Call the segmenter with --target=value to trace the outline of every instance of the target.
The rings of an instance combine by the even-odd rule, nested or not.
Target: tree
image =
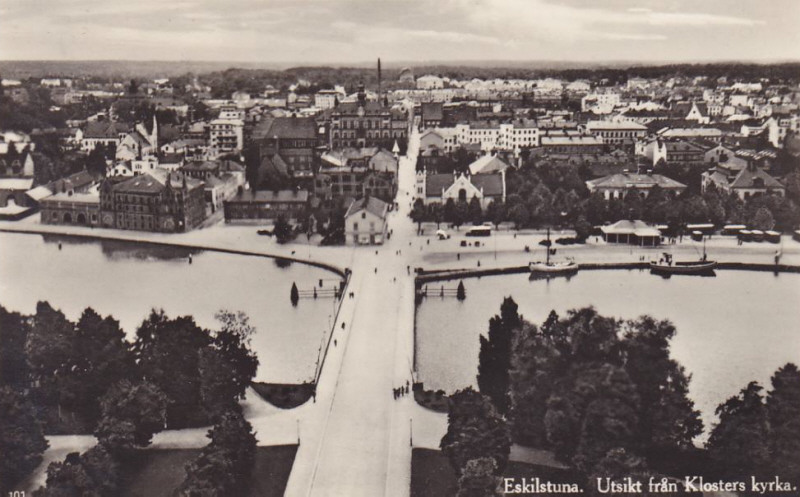
[[[103,177],[106,175],[107,167],[106,157],[107,153],[105,145],[100,143],[95,146],[95,148],[87,155],[85,165],[87,171],[95,177]]]
[[[638,418],[637,414],[639,400],[634,385],[624,369],[607,363],[601,364],[584,363],[574,365],[566,376],[555,382],[553,392],[548,400],[545,421],[548,438],[561,458],[570,460],[581,473],[588,474],[609,450],[617,448],[632,448],[636,441]]]
[[[424,202],[421,198],[417,198],[414,203],[410,216],[413,222],[417,223],[417,230],[418,234],[422,232],[421,225],[426,219],[427,217],[427,212],[425,208]]]
[[[441,450],[448,458],[457,476],[461,476],[467,464],[471,460],[486,457],[492,458],[497,466],[498,476],[504,470],[508,459],[511,444],[509,431],[505,421],[496,410],[488,398],[469,387],[451,395],[448,417],[448,429],[440,443]]]
[[[635,481],[647,482],[652,477],[660,480],[660,476],[655,475],[649,471],[645,460],[621,448],[617,448],[609,451],[597,464],[593,469],[588,481],[592,488],[590,494],[595,496],[604,495],[608,493],[607,491],[603,493],[600,492],[598,483],[602,484],[607,489],[610,482],[624,483],[625,478],[631,478]],[[657,495],[645,491],[642,495]]]
[[[170,401],[167,411],[167,420],[170,427],[176,428],[207,423],[207,414],[203,408],[200,391],[199,356],[196,352],[208,347],[212,342],[209,332],[197,326],[192,317],[186,316],[170,319],[161,311],[153,311],[137,330],[133,350],[142,375],[164,392]]]
[[[511,297],[506,297],[501,306],[501,314],[490,319],[488,337],[480,336],[480,347],[477,382],[481,393],[488,396],[499,412],[504,414],[508,412],[509,404],[509,371],[511,364],[511,344],[514,331],[522,323],[518,313],[518,306]]]
[[[530,214],[527,208],[523,203],[519,203],[511,208],[509,212],[509,216],[512,222],[514,222],[515,228],[518,230],[526,226],[530,220]]]
[[[764,207],[760,207],[755,213],[751,219],[749,224],[755,229],[760,230],[771,230],[775,226],[775,222],[772,214],[768,208]]]
[[[48,448],[48,443],[44,436],[42,426],[36,417],[36,409],[32,403],[20,393],[9,387],[3,385],[0,389],[0,455],[0,491],[4,495],[13,490],[15,485],[32,471],[41,463],[43,453]]]
[[[480,225],[483,221],[483,212],[481,207],[480,200],[475,196],[470,199],[468,204],[468,208],[466,217],[471,221],[473,225]]]
[[[28,368],[26,360],[25,349],[29,328],[27,321],[20,313],[10,312],[0,305],[0,386],[9,386],[20,392],[28,386]]]
[[[292,304],[292,305],[296,307],[299,300],[299,292],[296,283],[294,281],[291,289],[290,292],[290,300]]]
[[[109,389],[100,401],[102,416],[97,428],[95,434],[102,444],[114,450],[148,446],[154,434],[165,428],[168,397],[156,386],[148,382],[132,383],[127,380],[122,380]]]
[[[751,382],[736,395],[717,407],[716,413],[719,417],[719,422],[712,431],[706,445],[712,459],[719,465],[722,476],[731,478],[743,475],[763,475],[768,468],[769,458],[769,444],[767,411],[761,394],[762,388],[757,382]]]
[[[220,311],[216,316],[223,326],[215,335],[211,347],[200,350],[198,366],[200,377],[200,394],[205,409],[214,417],[235,406],[238,399],[244,398],[246,389],[255,375],[258,367],[258,360],[255,355],[249,348],[250,338],[255,330],[249,323],[248,317],[243,313],[233,313],[229,311]]]
[[[494,224],[496,229],[498,228],[500,223],[504,222],[506,220],[507,214],[505,206],[501,201],[491,201],[487,207],[486,214],[486,218],[490,220]]]
[[[500,483],[500,479],[497,475],[497,466],[495,460],[489,457],[483,457],[468,461],[461,476],[458,481],[458,490],[457,497],[492,497],[499,496],[498,490]]]
[[[275,222],[273,231],[275,235],[276,239],[279,244],[283,244],[289,242],[294,238],[293,233],[293,229],[290,223],[286,219],[284,215],[279,215]]]
[[[682,367],[670,357],[670,342],[677,331],[669,321],[657,321],[645,315],[637,320],[628,322],[622,345],[626,359],[625,364],[626,371],[635,384],[637,393],[641,400],[639,441],[652,452],[666,452],[673,453],[691,448],[693,439],[702,433],[703,425],[700,416],[688,394],[689,378]]]
[[[75,495],[105,497],[114,497],[118,495],[119,475],[119,465],[112,455],[101,445],[96,445],[81,455],[76,452],[68,454],[63,462],[52,462],[47,469],[46,487],[42,487],[33,494],[38,497],[70,497]]]
[[[769,446],[771,461],[770,466],[781,479],[789,480],[795,485],[800,484],[800,372],[795,364],[789,363],[776,371],[771,380],[772,389],[767,396],[766,405],[770,429]]]
[[[586,219],[584,216],[580,216],[575,223],[574,228],[576,235],[577,240],[583,242],[588,239],[591,234],[592,226]]]
[[[243,417],[240,410],[232,410],[224,413],[207,435],[212,440],[202,451],[198,458],[188,464],[186,468],[187,477],[176,493],[182,496],[220,496],[244,494],[250,479],[255,460],[256,446],[256,439],[252,431],[252,427]]]
[[[109,316],[104,319],[91,308],[86,308],[76,324],[76,363],[69,375],[80,387],[75,390],[74,404],[89,420],[96,421],[100,416],[99,400],[112,385],[123,379],[134,377],[135,367],[131,351],[118,321]]]

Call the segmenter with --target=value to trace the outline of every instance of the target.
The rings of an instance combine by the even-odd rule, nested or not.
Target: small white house
[[[383,244],[386,232],[386,224],[389,208],[389,204],[377,198],[369,196],[353,201],[345,215],[345,229],[346,243],[350,245],[378,245]]]

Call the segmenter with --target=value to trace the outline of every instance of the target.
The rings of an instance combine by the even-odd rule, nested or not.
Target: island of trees
[[[26,316],[0,307],[0,455],[0,490],[5,495],[40,464],[48,444],[44,434],[94,434],[99,443],[83,453],[72,453],[47,467],[47,484],[34,494],[41,497],[71,495],[118,496],[121,469],[152,441],[153,434],[163,430],[213,425],[208,434],[210,442],[186,468],[186,479],[177,491],[177,495],[238,495],[252,470],[257,446],[255,436],[238,403],[256,372],[259,361],[248,345],[254,330],[243,313],[218,312],[219,329],[212,331],[199,327],[190,316],[171,318],[154,309],[138,328],[134,342],[127,341],[118,321],[87,308],[75,323],[46,302],[38,302],[34,315]]]
[[[579,482],[594,495],[597,477],[620,481],[626,477],[641,479],[698,475],[717,480],[738,481],[752,476],[800,484],[800,370],[790,362],[773,373],[769,392],[753,381],[715,410],[720,422],[713,426],[703,448],[693,444],[704,429],[700,414],[687,394],[690,376],[670,355],[670,342],[677,330],[669,321],[659,321],[647,316],[625,321],[603,316],[591,307],[569,311],[564,318],[553,312],[539,327],[521,318],[513,298],[504,299],[500,314],[491,318],[487,336],[481,336],[477,392],[470,387],[450,396],[447,434],[441,439],[441,448],[458,476],[458,496],[496,496],[512,443],[550,450],[568,467],[569,481]]]

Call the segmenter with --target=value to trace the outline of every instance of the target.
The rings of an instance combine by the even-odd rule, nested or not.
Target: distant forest
[[[775,81],[800,80],[800,62],[788,62],[767,64],[726,62],[694,64],[640,65],[628,62],[603,63],[525,62],[502,61],[486,62],[477,61],[465,63],[406,63],[415,75],[434,74],[460,79],[482,78],[524,78],[556,77],[569,80],[580,79],[598,80],[607,79],[612,83],[625,81],[629,77],[655,78],[669,76],[707,76],[715,79],[723,75],[731,79],[756,80],[765,78]],[[135,77],[140,78],[175,77],[190,74],[201,76],[230,73],[247,76],[253,79],[295,80],[301,78],[316,82],[327,80],[338,83],[355,78],[363,79],[367,84],[374,84],[377,79],[375,64],[352,64],[348,66],[335,66],[311,65],[286,68],[287,64],[277,64],[250,62],[194,61],[171,62],[167,61],[0,61],[0,73],[3,77],[20,79],[53,76],[76,77],[80,76],[114,79]],[[395,80],[406,64],[384,61],[384,80]]]

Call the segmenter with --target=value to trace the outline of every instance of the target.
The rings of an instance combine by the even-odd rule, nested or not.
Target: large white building
[[[235,119],[214,119],[209,123],[210,137],[210,148],[213,155],[217,156],[230,153],[237,153],[241,151],[243,147],[243,130],[244,124],[241,120]]]
[[[586,130],[595,136],[602,139],[605,144],[618,145],[632,145],[637,140],[646,136],[648,131],[647,126],[630,121],[589,120],[586,125]]]
[[[444,87],[444,80],[440,77],[433,75],[426,75],[419,77],[416,81],[416,85],[417,89],[429,90],[434,89],[440,89]]]

